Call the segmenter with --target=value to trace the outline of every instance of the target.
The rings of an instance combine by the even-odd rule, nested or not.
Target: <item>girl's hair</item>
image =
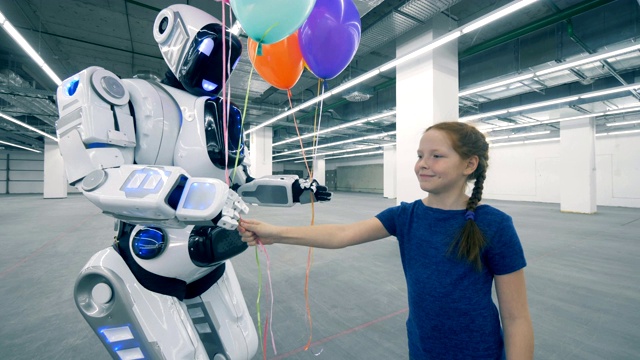
[[[475,171],[468,176],[467,180],[471,181],[475,180],[472,193],[466,205],[465,224],[460,234],[451,245],[449,251],[451,254],[457,248],[457,256],[462,259],[466,259],[470,263],[479,271],[482,269],[481,252],[486,243],[482,233],[475,221],[475,210],[482,197],[483,187],[487,172],[489,156],[488,151],[489,146],[483,134],[473,126],[459,122],[441,122],[431,126],[425,132],[434,129],[444,132],[449,138],[453,148],[462,159],[468,159],[474,156],[478,156],[478,165]]]

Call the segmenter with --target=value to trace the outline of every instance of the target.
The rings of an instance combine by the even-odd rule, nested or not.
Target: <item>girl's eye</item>
[[[437,154],[434,154],[433,157],[436,158],[442,158],[442,156]]]

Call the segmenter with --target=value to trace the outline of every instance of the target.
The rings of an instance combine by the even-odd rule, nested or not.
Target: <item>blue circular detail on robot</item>
[[[75,93],[78,87],[79,83],[79,79],[75,78],[68,83],[67,88],[67,93],[69,96],[73,96]]]
[[[166,245],[165,235],[161,229],[155,228],[145,228],[138,231],[133,239],[132,246],[133,253],[139,258],[147,260],[152,259],[160,255],[163,251]]]

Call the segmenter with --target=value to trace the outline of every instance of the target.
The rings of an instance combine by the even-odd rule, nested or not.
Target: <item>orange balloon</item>
[[[262,55],[256,55],[259,43],[248,37],[248,42],[249,58],[254,67],[263,79],[275,87],[284,90],[289,90],[297,83],[304,69],[304,62],[298,42],[297,31],[280,41],[272,44],[259,44],[262,48]]]

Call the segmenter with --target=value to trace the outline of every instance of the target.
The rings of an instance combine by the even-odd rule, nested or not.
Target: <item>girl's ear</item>
[[[479,160],[478,156],[474,155],[472,156],[466,160],[466,167],[464,171],[464,174],[468,176],[469,175],[473,173],[477,168],[478,166]]]

